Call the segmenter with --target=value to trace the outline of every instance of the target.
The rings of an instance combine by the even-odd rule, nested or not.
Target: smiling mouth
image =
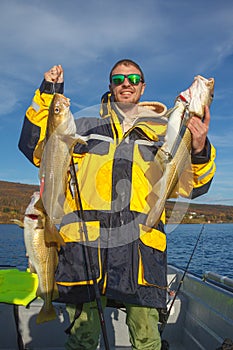
[[[133,93],[133,91],[122,91],[120,94],[124,96],[131,96]]]

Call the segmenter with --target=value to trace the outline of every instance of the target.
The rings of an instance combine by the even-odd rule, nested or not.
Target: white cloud
[[[233,134],[231,128],[229,131],[229,129],[223,133],[222,132],[219,134],[214,134],[212,133],[210,137],[211,137],[211,141],[215,146],[216,147],[233,148],[232,140],[232,136]]]

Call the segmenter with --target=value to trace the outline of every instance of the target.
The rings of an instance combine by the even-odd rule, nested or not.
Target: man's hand
[[[193,116],[189,121],[187,125],[192,135],[192,150],[193,154],[196,154],[200,152],[204,149],[210,121],[210,114],[209,107],[205,105],[205,111],[204,120],[202,121],[199,117]]]
[[[44,73],[44,79],[49,82],[56,83],[62,83],[64,81],[63,70],[62,66],[61,65],[58,65],[54,66],[48,71]]]

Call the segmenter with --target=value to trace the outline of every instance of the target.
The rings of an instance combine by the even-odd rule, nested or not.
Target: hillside
[[[11,219],[22,219],[26,208],[30,201],[30,198],[34,191],[38,191],[39,187],[35,185],[31,185],[2,181],[0,181],[0,224],[4,224],[9,223]]]
[[[212,223],[233,222],[233,206],[216,205],[212,205],[192,203],[188,206],[182,202],[176,203],[174,211],[174,202],[169,201],[166,203],[167,215],[168,219],[172,212],[178,222],[181,214],[183,224],[184,223],[199,223],[208,222]],[[22,219],[26,208],[30,201],[30,198],[34,191],[38,191],[39,187],[35,185],[31,185],[4,181],[0,181],[0,224],[6,224],[11,223],[10,219]]]

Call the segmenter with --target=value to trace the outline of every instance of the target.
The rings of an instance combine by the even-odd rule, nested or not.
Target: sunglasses
[[[119,85],[123,83],[125,79],[126,78],[127,78],[130,84],[137,85],[141,82],[143,82],[143,80],[139,74],[130,74],[126,75],[122,74],[116,74],[111,76],[111,83],[112,81],[115,85]]]

